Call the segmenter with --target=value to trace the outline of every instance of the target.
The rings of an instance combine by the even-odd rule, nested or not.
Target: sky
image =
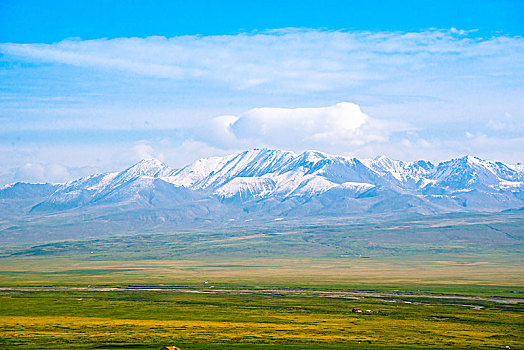
[[[520,0],[436,1],[210,1],[58,1],[0,0],[0,185],[19,181],[62,182],[97,172],[121,170],[144,158],[158,158],[173,167],[180,167],[199,158],[226,154],[257,147],[279,148],[299,152],[309,149],[362,158],[384,155],[406,161],[424,159],[437,162],[468,154],[512,164],[524,161],[524,5]]]

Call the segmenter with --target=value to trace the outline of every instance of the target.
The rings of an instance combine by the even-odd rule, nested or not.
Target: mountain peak
[[[466,155],[457,159],[466,163],[473,164],[477,164],[486,162],[486,161],[478,157],[469,155]]]
[[[385,156],[386,155],[381,155],[374,158],[373,157],[373,162],[379,164],[385,165],[404,164],[405,162]]]
[[[376,161],[387,160],[392,160],[392,159],[384,155],[378,155],[380,156],[376,156],[375,158],[372,159]]]
[[[159,166],[165,166],[165,164],[161,161],[155,158],[148,158],[150,159],[145,159],[141,160],[135,164],[134,163],[133,167],[138,166],[148,166],[152,165]]]
[[[165,170],[171,170],[164,163],[157,159],[153,158],[149,159],[145,159],[140,161],[129,168],[123,171],[122,174],[130,175],[135,176],[152,176],[150,177],[158,176],[167,171]]]
[[[302,158],[306,161],[313,162],[317,161],[326,157],[325,156],[323,153],[317,151],[311,150],[306,150],[308,151],[304,151],[300,156]]]

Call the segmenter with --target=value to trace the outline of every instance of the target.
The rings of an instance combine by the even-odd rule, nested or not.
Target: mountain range
[[[184,204],[206,201],[213,201],[242,209],[250,208],[285,216],[298,211],[314,214],[331,213],[345,214],[383,211],[406,210],[421,213],[460,211],[497,211],[524,206],[524,164],[511,165],[483,160],[477,157],[467,156],[436,164],[427,161],[405,162],[391,159],[384,156],[364,160],[331,155],[315,151],[307,151],[299,155],[288,151],[264,149],[254,149],[233,155],[201,159],[180,169],[173,169],[156,159],[143,160],[123,171],[88,176],[63,184],[38,184],[18,183],[0,188],[0,198],[5,206],[9,201],[21,210],[31,214],[86,208],[115,206],[122,207],[175,207]]]
[[[308,151],[298,154],[289,151],[266,149],[254,149],[226,156],[201,159],[182,168],[173,169],[156,159],[143,160],[122,171],[92,175],[62,184],[39,184],[17,183],[0,188],[0,230],[13,229],[13,217],[33,222],[44,217],[106,218],[109,222],[117,217],[132,221],[146,213],[156,223],[170,221],[188,225],[194,222],[238,220],[280,220],[284,218],[392,216],[460,212],[491,212],[524,208],[524,164],[511,165],[468,156],[434,164],[428,161],[404,162],[383,156],[372,159],[359,159],[327,154],[316,151]]]

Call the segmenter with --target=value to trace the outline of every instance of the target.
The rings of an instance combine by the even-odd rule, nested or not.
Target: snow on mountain
[[[255,177],[236,177],[216,190],[215,194],[222,198],[226,198],[239,197],[240,199],[261,198],[268,196],[276,187],[275,183],[271,178]]]
[[[213,157],[199,160],[180,169],[173,169],[156,159],[144,160],[120,172],[92,175],[61,185],[46,193],[43,201],[34,207],[33,211],[57,211],[75,208],[103,206],[107,205],[169,208],[193,201],[193,205],[204,205],[221,202],[235,212],[235,205],[249,205],[250,210],[305,213],[310,209],[320,213],[323,209],[343,215],[345,210],[368,212],[394,210],[404,210],[423,213],[471,210],[500,210],[524,207],[524,167],[489,161],[469,156],[453,159],[436,165],[426,161],[407,162],[391,159],[384,156],[362,160],[312,151],[297,154],[288,151],[264,149],[254,149],[222,157]],[[223,210],[214,206],[215,210]]]
[[[316,176],[312,176],[307,178],[300,182],[296,189],[289,194],[289,196],[308,196],[317,195],[327,191],[332,188],[338,185],[322,177]]]
[[[345,182],[339,186],[340,188],[354,191],[356,193],[362,193],[376,187],[376,186],[366,183],[365,183]]]
[[[155,180],[163,181],[162,176],[168,175],[173,171],[160,161],[155,159],[143,160],[121,172],[92,175],[64,184],[45,201],[36,206],[32,210],[47,210],[66,209],[91,205],[95,203],[120,202],[124,203],[136,200],[140,197],[141,192],[146,188],[151,187]]]
[[[481,189],[482,190],[498,190],[504,187],[507,182],[511,182],[518,181],[521,176],[518,172],[505,164],[500,162],[494,162],[483,160],[477,157],[467,156],[450,160],[439,164],[436,168],[435,173],[432,177],[435,186],[457,190]]]
[[[339,156],[332,156],[318,151],[307,151],[299,155],[286,151],[262,149],[255,149],[230,156],[219,158],[215,157],[198,161],[175,172],[175,175],[170,176],[165,180],[174,184],[198,190],[209,190],[223,198],[241,197],[245,199],[252,198],[258,199],[273,196],[282,199],[291,196],[309,196],[319,194],[349,181],[359,182],[372,181],[375,175],[356,159],[349,159]]]
[[[337,184],[350,181],[355,182],[373,182],[379,180],[376,173],[367,167],[359,160],[355,158],[348,158],[341,156],[335,156],[315,151],[306,151],[297,157],[295,161],[288,166],[287,170],[293,170],[293,168],[303,169],[305,174],[310,175],[321,176],[328,180]]]
[[[200,160],[181,169],[169,177],[168,181],[177,185],[198,189],[217,188],[237,177],[259,177],[268,174],[277,172],[280,168],[284,167],[294,158],[295,153],[277,150],[255,149],[220,158],[216,157]]]
[[[197,160],[197,161],[179,170],[175,170],[170,175],[166,177],[167,181],[175,185],[189,188],[198,187],[200,186],[202,181],[207,178],[218,169],[222,168],[233,156],[226,157],[214,157]]]
[[[125,181],[142,176],[155,177],[160,177],[169,175],[172,170],[163,163],[157,159],[147,159],[139,162],[127,169],[122,172],[118,175],[121,179],[121,181]]]
[[[401,187],[408,186],[410,187],[424,185],[434,172],[435,166],[430,162],[421,160],[416,162],[409,162],[411,163],[391,159],[384,156],[381,156],[370,160],[370,158],[363,161],[366,166],[380,175],[385,177],[391,181],[403,186]]]

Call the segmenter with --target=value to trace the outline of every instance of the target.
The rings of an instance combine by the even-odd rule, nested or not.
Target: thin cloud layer
[[[371,81],[381,81],[410,76],[418,72],[428,73],[435,77],[449,74],[455,65],[468,64],[467,70],[459,73],[466,77],[472,74],[490,75],[494,78],[507,74],[512,67],[522,67],[523,52],[523,38],[502,36],[484,39],[473,37],[468,32],[457,30],[430,30],[414,33],[390,32],[359,32],[283,29],[257,33],[217,36],[197,36],[102,39],[84,41],[71,39],[52,44],[0,44],[0,50],[3,54],[33,61],[49,62],[142,75],[147,77],[168,79],[181,82],[194,81],[213,83],[240,90],[255,88],[276,89],[280,91],[322,91],[348,87]]]

